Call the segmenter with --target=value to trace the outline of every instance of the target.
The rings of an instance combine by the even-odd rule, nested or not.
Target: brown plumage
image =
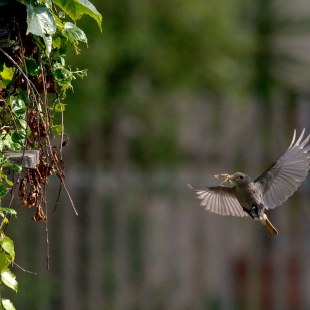
[[[275,235],[279,233],[269,220],[264,210],[272,209],[280,205],[290,197],[297,189],[307,176],[310,165],[310,157],[309,153],[310,147],[308,144],[310,135],[303,139],[305,130],[304,129],[296,142],[296,130],[294,133],[292,141],[289,147],[274,164],[254,180],[247,175],[241,172],[237,172],[231,175],[225,173],[214,176],[224,180],[220,186],[207,187],[205,190],[195,190],[197,198],[201,200],[201,205],[207,210],[222,215],[241,216],[249,216],[260,221],[266,228],[271,235]],[[234,186],[228,187],[221,185],[227,181],[231,182]]]

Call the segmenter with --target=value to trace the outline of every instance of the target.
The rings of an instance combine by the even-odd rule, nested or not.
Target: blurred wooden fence
[[[221,217],[202,210],[186,183],[190,183],[195,187],[202,187],[208,184],[216,184],[213,173],[245,170],[254,177],[263,171],[289,145],[295,126],[299,130],[305,126],[309,130],[310,106],[307,99],[301,98],[293,109],[278,100],[270,108],[268,116],[258,103],[245,105],[190,103],[180,100],[176,100],[179,107],[175,116],[179,121],[179,147],[186,156],[183,167],[176,169],[158,168],[147,171],[114,163],[114,169],[103,169],[97,163],[69,167],[67,182],[79,213],[77,218],[64,194],[56,214],[52,215],[53,201],[58,188],[51,183],[49,195],[50,220],[49,224],[50,271],[45,270],[46,243],[45,223],[31,223],[31,211],[18,208],[18,218],[11,224],[17,251],[17,263],[23,267],[38,272],[37,276],[16,271],[20,284],[20,293],[11,297],[19,309],[72,309],[76,310],[119,309],[247,309],[281,310],[290,309],[310,309],[310,211],[309,207],[310,185],[309,179],[285,205],[270,212],[270,217],[279,231],[279,236],[271,238],[260,224],[250,219]],[[100,154],[100,144],[97,137],[94,147]]]

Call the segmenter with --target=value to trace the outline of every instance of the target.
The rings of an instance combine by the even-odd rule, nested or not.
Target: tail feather
[[[266,215],[267,214],[263,214],[262,220],[261,218],[260,221],[266,228],[270,234],[271,235],[273,236],[278,234],[278,231],[277,230],[270,221]]]

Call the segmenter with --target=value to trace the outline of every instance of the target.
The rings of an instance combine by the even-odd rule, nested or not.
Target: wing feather
[[[244,212],[233,192],[233,188],[229,187],[219,186],[213,187],[208,187],[204,190],[195,190],[197,198],[201,200],[200,205],[204,207],[204,209],[221,215],[227,215],[243,217],[249,215],[245,212]]]
[[[294,193],[307,176],[310,166],[310,145],[307,144],[310,138],[310,134],[304,139],[305,130],[304,128],[300,136],[296,142],[296,130],[294,130],[293,138],[289,147],[281,156],[276,163],[275,163],[260,176],[254,182],[260,186],[262,190],[265,203],[267,208],[274,208],[279,205],[280,205],[285,201]]]

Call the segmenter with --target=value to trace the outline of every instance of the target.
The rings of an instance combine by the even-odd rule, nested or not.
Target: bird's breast
[[[262,193],[260,189],[253,183],[251,182],[245,186],[239,187],[236,190],[236,196],[239,202],[243,208],[250,209],[253,205],[262,206],[264,203]]]

